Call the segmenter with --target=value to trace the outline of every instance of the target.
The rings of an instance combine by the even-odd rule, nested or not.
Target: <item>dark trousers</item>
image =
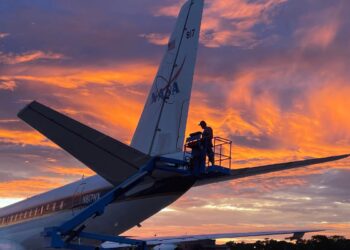
[[[209,161],[213,166],[214,164],[214,156],[213,147],[209,145],[206,147],[206,154],[208,157]]]

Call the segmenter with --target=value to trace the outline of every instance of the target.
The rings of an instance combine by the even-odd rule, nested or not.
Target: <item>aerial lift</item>
[[[128,178],[92,204],[81,211],[69,220],[57,227],[45,228],[43,234],[49,241],[49,247],[59,249],[92,250],[103,249],[99,247],[79,244],[80,239],[86,239],[95,241],[102,243],[106,241],[123,244],[127,244],[135,246],[139,250],[143,250],[147,249],[146,241],[138,240],[122,236],[101,235],[84,231],[85,227],[84,223],[89,219],[103,215],[106,207],[117,199],[122,197],[126,193],[144,180],[145,176],[150,176],[154,170],[158,170],[180,174],[186,177],[198,179],[204,178],[230,175],[232,141],[219,137],[214,137],[214,145],[215,163],[218,162],[219,164],[210,166],[206,161],[205,150],[201,143],[201,132],[191,133],[187,140],[184,149],[184,155],[183,160],[174,159],[158,156],[154,157],[136,173]],[[228,166],[221,166],[225,164]]]

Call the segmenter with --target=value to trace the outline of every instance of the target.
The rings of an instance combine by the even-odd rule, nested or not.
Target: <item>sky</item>
[[[18,111],[31,101],[36,100],[126,143],[130,142],[173,26],[182,1],[168,0],[108,0],[14,1],[0,0],[0,207],[68,183],[94,173],[16,117]],[[205,119],[216,135],[231,139],[233,143],[233,168],[250,167],[267,164],[350,153],[350,29],[350,1],[344,0],[206,0],[187,128],[187,132],[198,131],[198,121]],[[175,203],[143,223],[141,228],[133,229],[126,234],[141,236],[233,232],[304,228],[326,228],[328,234],[350,236],[350,159],[337,162],[201,187],[192,189]]]

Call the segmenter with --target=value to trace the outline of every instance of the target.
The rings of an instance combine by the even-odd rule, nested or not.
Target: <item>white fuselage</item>
[[[62,187],[37,196],[33,197],[0,210],[0,218],[6,217],[6,224],[2,223],[2,219],[0,219],[0,246],[2,241],[8,241],[20,245],[29,250],[36,250],[41,249],[47,246],[45,239],[41,234],[45,228],[59,226],[73,216],[82,209],[114,187],[99,176],[93,176],[84,180],[75,182]],[[181,187],[177,190],[169,190],[169,188],[161,184],[157,184],[157,190],[141,195],[146,190],[150,190],[156,186],[146,181],[146,183],[139,184],[135,189],[127,198],[113,203],[107,207],[103,215],[89,220],[85,225],[87,226],[86,231],[103,234],[119,234],[133,227],[178,199],[189,187],[183,188]],[[64,206],[60,207],[61,199],[65,202]],[[80,206],[77,206],[76,200],[82,202]],[[26,218],[23,217],[26,212]]]

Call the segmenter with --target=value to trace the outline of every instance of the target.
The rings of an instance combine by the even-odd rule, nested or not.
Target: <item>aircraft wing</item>
[[[219,239],[225,239],[240,238],[258,236],[286,235],[293,235],[287,239],[301,239],[305,233],[312,233],[326,231],[321,229],[311,230],[307,230],[296,230],[274,231],[253,232],[239,233],[233,233],[213,234],[191,235],[175,236],[163,237],[141,238],[137,240],[142,240],[146,242],[147,246],[155,246],[163,244],[176,244],[184,242],[191,242],[210,239],[212,240]],[[110,242],[104,242],[101,246],[106,249],[113,249],[125,247],[131,246],[127,244],[121,244]]]
[[[145,164],[151,157],[102,133],[82,124],[35,101],[25,107],[17,116],[51,140],[56,144],[72,155],[105,179],[114,185],[118,185],[122,181],[138,171],[139,167]]]
[[[312,165],[324,163],[338,160],[346,158],[350,156],[350,154],[343,155],[333,156],[322,158],[316,158],[298,161],[282,163],[254,167],[248,168],[235,169],[231,170],[231,174],[227,176],[221,177],[217,177],[207,178],[200,180],[196,182],[195,186],[199,186],[217,182],[232,180],[247,177],[281,171],[287,170],[304,167]]]

